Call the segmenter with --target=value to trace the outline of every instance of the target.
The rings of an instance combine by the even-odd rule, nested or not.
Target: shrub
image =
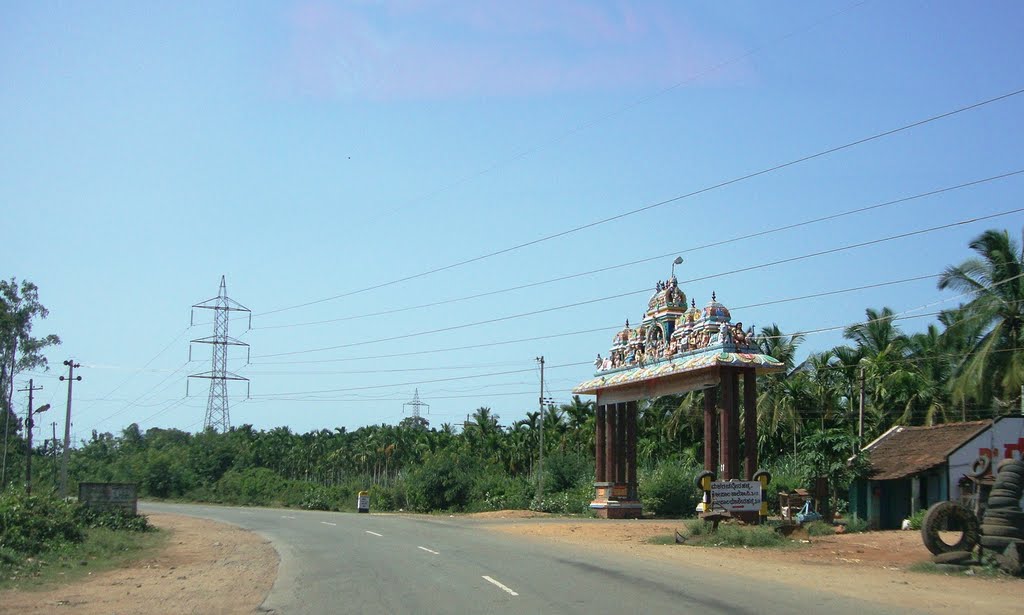
[[[845,529],[846,533],[859,533],[867,531],[869,527],[868,521],[855,515],[849,518],[848,518],[845,524]]]
[[[530,508],[535,489],[531,482],[524,477],[511,477],[502,472],[483,472],[477,478],[473,486],[472,502],[471,506],[474,512],[512,509],[525,509]]]
[[[104,528],[116,531],[148,532],[156,529],[149,523],[147,517],[125,511],[119,508],[98,509],[82,506],[77,508],[76,514],[81,523],[87,528]]]
[[[84,538],[84,526],[75,512],[79,505],[51,497],[35,495],[29,496],[21,492],[9,491],[0,495],[0,552],[5,552],[4,559],[10,558],[12,553],[28,556],[33,556],[47,550],[74,543],[80,543]]]
[[[407,498],[410,509],[425,512],[441,510],[462,510],[468,505],[474,481],[474,468],[470,459],[450,452],[440,452],[430,456],[419,466],[409,473],[407,484]]]
[[[216,484],[215,492],[222,501],[246,505],[266,505],[279,501],[278,499],[286,489],[288,481],[270,469],[264,468],[252,468],[244,470],[231,470],[225,473]]]
[[[534,497],[529,506],[531,510],[556,514],[583,514],[589,512],[589,505],[593,497],[593,488],[589,485],[579,485],[571,489],[556,493],[546,494],[540,499]]]
[[[406,488],[403,480],[398,480],[390,485],[374,485],[369,490],[371,509],[386,511],[395,511],[407,508]]]
[[[642,472],[639,478],[639,494],[645,510],[657,515],[675,517],[688,516],[692,515],[702,495],[694,483],[694,479],[701,469],[697,466],[677,461],[666,461],[657,465],[652,471]]]
[[[820,536],[835,535],[835,528],[829,523],[822,521],[814,521],[804,526],[805,529],[808,535],[813,537]]]
[[[561,452],[557,451],[546,456],[544,467],[544,493],[555,493],[567,491],[577,487],[582,483],[590,484],[593,479],[593,472],[594,466],[592,458],[584,454],[576,452]]]
[[[701,521],[694,521],[687,524],[685,532],[688,538],[700,538],[699,543],[707,546],[752,547],[768,547],[779,546],[786,543],[786,539],[769,526],[764,525],[754,526],[743,526],[730,523],[720,524],[717,531],[712,531],[712,524]]]
[[[923,519],[927,511],[926,509],[922,509],[909,517],[910,529],[915,530],[920,530],[922,525]]]

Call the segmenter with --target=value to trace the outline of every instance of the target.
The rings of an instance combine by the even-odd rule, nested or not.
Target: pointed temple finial
[[[712,301],[717,301],[716,294],[713,290],[712,297]]]

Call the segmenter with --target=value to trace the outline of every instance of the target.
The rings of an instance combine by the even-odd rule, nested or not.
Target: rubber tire
[[[987,549],[997,551],[1000,553],[1004,552],[1008,545],[1019,542],[1024,542],[1024,540],[1012,538],[996,536],[982,536],[980,540],[981,546]]]
[[[1021,510],[1020,505],[1020,498],[998,497],[994,498],[990,497],[987,502],[987,507],[990,509],[1000,509]]]
[[[1018,524],[1011,520],[999,517],[994,517],[990,515],[985,515],[982,521],[981,526],[983,536],[986,532],[986,526],[991,527],[1018,528]]]
[[[702,480],[705,476],[710,476],[713,482],[715,479],[715,475],[713,471],[704,470],[698,474],[695,480],[695,484],[697,489],[703,491]]]
[[[996,465],[996,474],[1000,473],[1008,468],[1015,469],[1017,473],[1024,474],[1024,462],[1014,459],[1003,459]]]
[[[993,488],[989,495],[989,499],[994,498],[1006,498],[1017,499],[1019,500],[1022,494],[1019,489],[1009,489],[1004,487],[1002,488]]]
[[[991,468],[992,462],[991,458],[983,455],[976,458],[974,462],[972,463],[970,471],[967,473],[969,476],[977,478],[985,475],[989,470]]]
[[[1024,539],[1024,533],[1019,529],[1015,527],[1004,527],[987,524],[983,524],[981,527],[981,532],[983,536],[998,536],[1012,538]]]
[[[966,551],[954,551],[933,556],[932,561],[937,564],[965,564],[974,558],[972,552]]]
[[[1009,509],[991,509],[986,511],[983,517],[983,522],[987,522],[991,519],[998,519],[1013,524],[1019,524],[1024,523],[1024,511],[1020,511]]]
[[[1012,474],[1005,474],[994,480],[996,481],[992,485],[992,489],[1015,489],[1020,491],[1022,485],[1024,485],[1024,480],[1018,478]]]
[[[926,513],[922,521],[921,534],[925,546],[934,555],[956,551],[972,551],[978,544],[981,536],[978,518],[971,510],[957,503],[949,501],[943,501],[932,505]],[[951,546],[941,541],[939,534],[947,521],[951,519],[959,520],[963,528],[962,534],[959,541]]]

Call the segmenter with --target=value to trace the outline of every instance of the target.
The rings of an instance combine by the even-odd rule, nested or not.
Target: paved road
[[[269,539],[282,558],[277,579],[263,606],[267,611],[284,614],[351,613],[409,614],[532,613],[624,614],[637,612],[714,614],[817,613],[860,615],[889,612],[871,603],[744,578],[725,578],[708,569],[641,559],[625,560],[580,553],[564,545],[550,546],[483,529],[479,520],[461,518],[405,516],[145,503],[142,511],[184,514],[231,523],[255,531]]]

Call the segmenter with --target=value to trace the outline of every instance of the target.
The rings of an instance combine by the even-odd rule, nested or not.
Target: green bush
[[[783,545],[788,541],[771,527],[766,525],[750,526],[743,526],[731,523],[719,524],[717,531],[712,531],[712,524],[702,521],[692,521],[686,525],[685,532],[686,537],[700,539],[694,541],[706,546],[751,547],[770,547]]]
[[[92,529],[101,528],[117,531],[148,532],[156,529],[148,523],[148,518],[142,515],[132,514],[119,508],[98,509],[82,506],[77,508],[76,513],[77,517],[84,526]]]
[[[813,521],[804,526],[805,529],[808,535],[814,537],[820,536],[835,535],[835,528],[830,524],[824,521]]]
[[[523,510],[529,508],[536,490],[534,485],[524,477],[511,477],[503,472],[497,471],[492,472],[488,471],[480,474],[474,482],[470,511],[475,512],[514,509]]]
[[[855,515],[846,520],[845,527],[846,533],[859,533],[867,531],[869,527],[868,521]]]
[[[544,493],[555,493],[567,491],[577,487],[581,483],[591,484],[593,480],[594,465],[592,457],[578,452],[556,452],[546,455],[544,463]]]
[[[926,509],[922,509],[909,517],[910,529],[915,530],[920,530],[923,522],[923,519],[927,511]]]
[[[422,464],[409,473],[407,484],[407,498],[409,506],[412,510],[423,512],[446,510],[463,511],[469,503],[474,481],[475,468],[469,458],[445,451],[430,455]]]
[[[5,552],[4,559],[12,558],[12,553],[23,556],[33,556],[45,551],[84,540],[84,526],[76,511],[77,504],[46,496],[35,495],[30,496],[14,491],[8,491],[0,494],[0,552]]]
[[[593,498],[593,486],[582,484],[568,490],[550,494],[546,494],[540,499],[534,497],[529,506],[531,510],[556,514],[583,514],[589,512],[589,505]]]
[[[286,489],[288,481],[267,468],[251,468],[244,470],[230,470],[224,474],[216,484],[215,492],[222,502],[246,505],[267,505],[278,502],[281,495]]]
[[[389,485],[373,485],[369,490],[371,509],[383,511],[394,511],[403,510],[408,507],[406,495],[406,488],[404,480],[397,480]]]
[[[642,472],[639,477],[639,494],[645,511],[661,516],[674,517],[692,516],[702,496],[702,492],[698,490],[694,482],[695,477],[702,469],[698,466],[678,461],[665,461],[658,464],[653,470]]]

